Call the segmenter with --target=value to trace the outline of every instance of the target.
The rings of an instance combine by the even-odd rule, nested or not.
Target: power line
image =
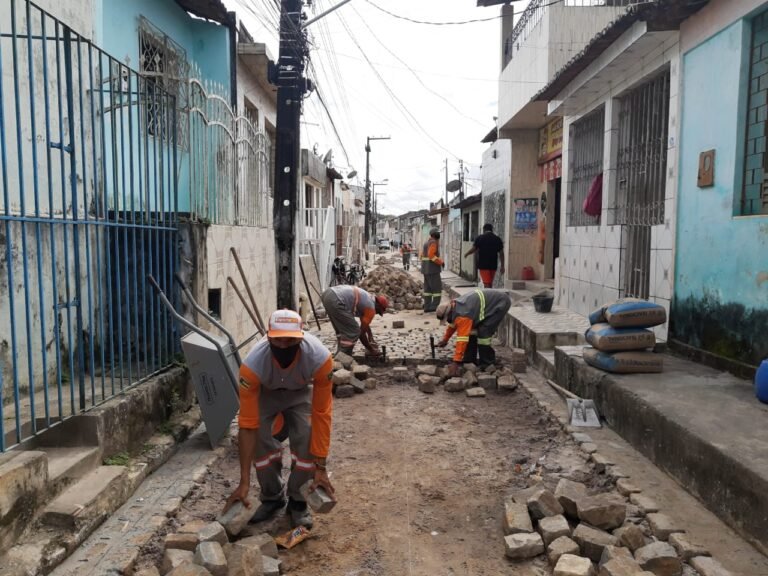
[[[392,17],[417,24],[440,26],[463,25],[467,24],[485,22],[497,20],[503,17],[502,15],[495,16],[487,18],[448,22],[425,21],[414,19],[391,12],[379,6],[370,0],[365,0],[370,4],[380,11],[385,13]],[[557,0],[558,2],[563,0]]]

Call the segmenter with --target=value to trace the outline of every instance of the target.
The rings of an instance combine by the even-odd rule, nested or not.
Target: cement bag
[[[663,356],[649,351],[628,351],[609,353],[603,352],[593,348],[585,348],[583,354],[584,360],[590,365],[596,368],[609,372],[622,374],[633,373],[660,373],[663,369]]]
[[[641,328],[615,328],[606,323],[594,324],[586,333],[585,336],[588,343],[598,350],[609,352],[614,351],[641,350],[655,346],[655,336],[652,331]]]
[[[590,314],[589,319],[591,324],[596,324],[607,321],[611,326],[618,328],[633,327],[651,327],[663,324],[666,320],[666,310],[661,305],[640,299],[627,298],[619,300],[613,303],[606,305]]]

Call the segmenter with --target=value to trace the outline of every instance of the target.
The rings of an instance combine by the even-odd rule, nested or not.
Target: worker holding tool
[[[271,315],[267,337],[260,340],[246,357],[240,369],[239,455],[240,465],[240,483],[225,504],[224,513],[238,501],[250,508],[247,498],[250,489],[251,465],[255,465],[260,491],[261,504],[255,511],[250,522],[260,522],[269,519],[285,506],[285,489],[282,477],[282,439],[288,437],[292,456],[292,466],[287,485],[288,507],[292,527],[312,528],[312,517],[299,488],[312,479],[311,491],[320,486],[333,498],[334,490],[325,466],[330,444],[332,416],[332,358],[330,352],[315,336],[302,332],[300,314],[290,310],[278,310]]]
[[[341,285],[331,287],[324,291],[321,297],[324,307],[337,335],[338,351],[351,355],[358,338],[365,348],[367,356],[379,356],[381,352],[373,337],[370,325],[376,314],[383,315],[389,305],[389,301],[385,296],[372,294],[356,286]],[[359,325],[356,318],[360,319]]]
[[[458,298],[439,306],[435,314],[442,323],[447,321],[448,325],[442,340],[436,345],[441,348],[446,346],[453,334],[457,333],[457,342],[452,363],[448,368],[450,375],[454,376],[459,373],[461,362],[474,362],[479,354],[479,365],[481,369],[495,363],[496,355],[491,345],[492,337],[511,306],[510,296],[504,291],[489,289],[475,289]]]
[[[423,285],[423,310],[425,313],[434,312],[437,308],[440,302],[442,294],[442,289],[441,272],[445,262],[440,257],[439,242],[440,236],[440,232],[438,228],[432,228],[430,231],[430,237],[423,247],[422,256],[422,273],[424,277]]]

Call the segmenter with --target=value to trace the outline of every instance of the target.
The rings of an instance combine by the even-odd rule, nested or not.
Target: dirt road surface
[[[415,385],[390,382],[385,368],[378,368],[379,388],[351,398],[335,400],[331,468],[339,502],[330,515],[316,515],[311,538],[289,551],[281,551],[284,573],[297,576],[337,575],[348,576],[418,575],[429,576],[518,574],[522,576],[552,574],[543,556],[531,562],[513,563],[505,558],[501,524],[504,496],[541,478],[553,489],[560,476],[588,482],[594,481],[581,453],[554,422],[549,419],[523,390],[504,395],[491,390],[486,398],[471,398],[439,389],[435,395],[422,394]],[[213,469],[208,479],[186,503],[171,528],[195,519],[213,519],[240,478],[235,449]],[[246,535],[266,531],[276,536],[290,527],[283,515],[268,523],[248,527]],[[154,560],[161,544],[149,548],[140,565]]]

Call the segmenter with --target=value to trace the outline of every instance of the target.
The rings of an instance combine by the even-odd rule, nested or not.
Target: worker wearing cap
[[[432,312],[436,310],[440,302],[442,294],[442,283],[440,275],[443,267],[444,262],[440,257],[439,242],[440,236],[440,232],[438,228],[432,228],[430,231],[430,237],[424,245],[422,252],[422,273],[424,277],[423,285],[423,311],[426,313]]]
[[[337,335],[338,350],[351,355],[358,338],[366,349],[366,354],[375,356],[380,354],[378,347],[374,340],[370,325],[376,314],[383,315],[389,305],[389,301],[385,296],[372,294],[356,286],[342,285],[328,288],[321,297],[324,307]],[[360,319],[359,325],[356,318]]]
[[[439,306],[435,315],[442,322],[449,322],[443,338],[437,345],[442,348],[446,346],[453,334],[457,333],[457,341],[452,364],[448,370],[453,374],[457,373],[461,362],[473,362],[475,353],[469,342],[476,334],[477,350],[480,367],[484,368],[495,362],[495,352],[491,345],[492,337],[511,306],[510,296],[504,291],[489,289],[475,289],[454,300]]]
[[[312,527],[312,517],[299,487],[313,479],[311,490],[322,486],[331,497],[334,492],[326,468],[326,460],[329,451],[332,419],[332,358],[328,349],[314,335],[303,333],[300,314],[290,310],[278,310],[270,318],[267,338],[260,340],[245,358],[240,369],[239,457],[240,461],[240,484],[226,502],[225,511],[239,500],[247,507],[252,465],[256,468],[261,504],[254,512],[251,523],[269,519],[285,505],[285,488],[282,477],[282,438],[288,437],[292,456],[292,466],[287,485],[288,509],[292,526]]]

